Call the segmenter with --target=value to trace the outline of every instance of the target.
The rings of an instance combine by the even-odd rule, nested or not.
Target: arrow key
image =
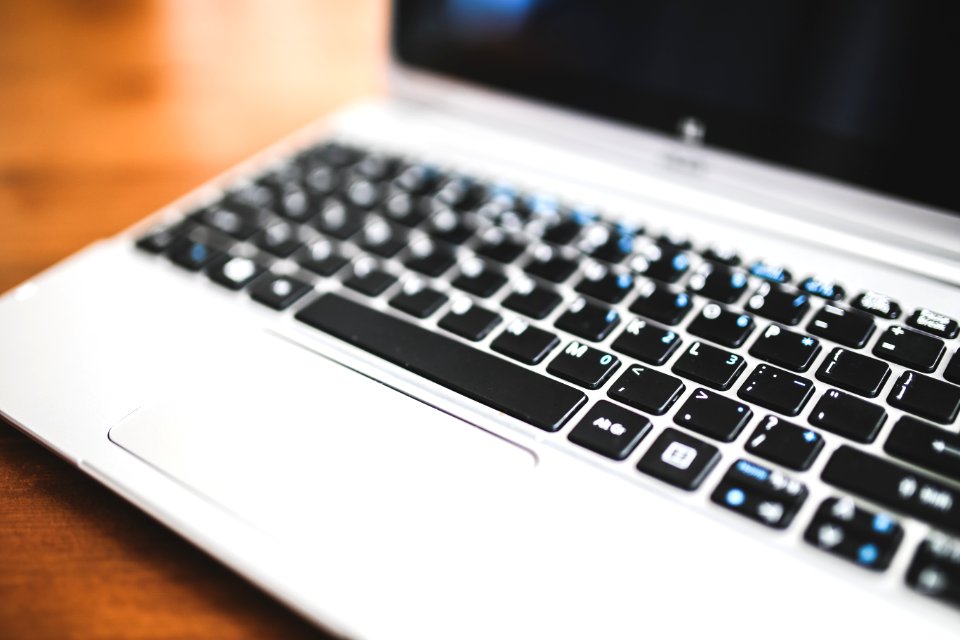
[[[860,566],[877,571],[883,571],[888,567],[903,537],[903,529],[897,521],[884,513],[871,511],[857,506],[851,498],[828,498],[820,506],[804,534],[805,541],[823,550],[853,562]]]
[[[932,471],[939,473],[954,480],[960,481],[960,437],[946,430],[905,415],[894,426],[884,446],[884,450],[891,455]]]

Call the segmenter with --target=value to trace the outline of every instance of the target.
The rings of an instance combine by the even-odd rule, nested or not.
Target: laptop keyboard
[[[749,261],[729,247],[703,245],[677,232],[654,235],[637,225],[605,219],[593,211],[423,164],[337,143],[325,143],[302,152],[282,166],[228,190],[221,199],[139,239],[136,246],[276,310],[291,309],[299,321],[518,420],[567,440],[584,453],[687,492],[704,491],[710,503],[773,530],[796,529],[810,545],[875,572],[885,571],[898,554],[912,554],[906,582],[923,594],[960,604],[960,541],[948,535],[960,533],[960,474],[958,321],[929,308],[911,308],[875,290],[849,292],[839,283],[764,260]],[[810,493],[806,476],[815,473],[836,492],[823,499],[808,522],[795,522]],[[933,528],[916,549],[900,550],[909,518]]]

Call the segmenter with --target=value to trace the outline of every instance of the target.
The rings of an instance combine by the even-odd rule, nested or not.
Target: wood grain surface
[[[285,134],[352,99],[381,91],[385,56],[386,7],[376,0],[1,0],[0,5],[0,292],[5,291],[96,239],[113,234]],[[186,638],[322,637],[322,633],[213,560],[9,426],[0,423],[0,638]]]

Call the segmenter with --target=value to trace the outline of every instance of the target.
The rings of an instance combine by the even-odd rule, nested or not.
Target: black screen
[[[686,117],[705,123],[705,143],[956,212],[960,210],[960,184],[955,154],[960,145],[960,3],[917,0],[620,0],[396,0],[393,28],[395,54],[406,64],[673,134]]]

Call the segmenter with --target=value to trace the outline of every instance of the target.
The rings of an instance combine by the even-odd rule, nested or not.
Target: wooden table
[[[17,0],[0,2],[0,292],[8,289],[96,239],[115,233],[274,140],[349,100],[381,90],[385,56],[386,8],[377,0]],[[9,426],[0,423],[0,637],[215,637],[220,638],[317,636],[318,631],[260,591]]]

